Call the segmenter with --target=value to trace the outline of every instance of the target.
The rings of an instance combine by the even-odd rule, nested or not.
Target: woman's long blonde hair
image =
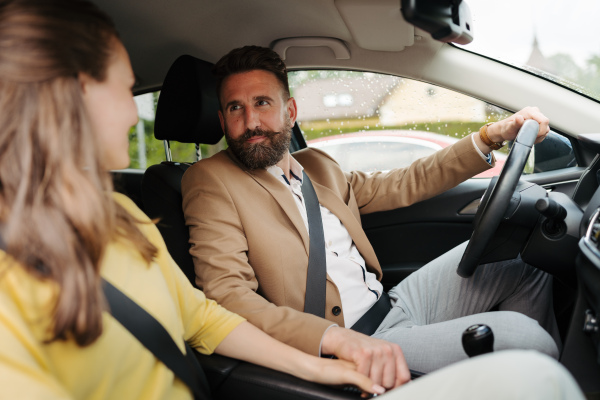
[[[91,3],[83,0],[0,0],[0,217],[9,254],[24,265],[31,274],[54,282],[60,287],[54,313],[52,339],[74,339],[80,346],[92,343],[102,332],[102,312],[106,306],[100,283],[99,265],[107,244],[118,235],[128,238],[149,262],[157,250],[138,230],[131,216],[111,199],[112,184],[109,173],[102,168],[97,140],[92,130],[82,96],[79,74],[85,73],[99,81],[104,81],[118,35],[112,21]]]

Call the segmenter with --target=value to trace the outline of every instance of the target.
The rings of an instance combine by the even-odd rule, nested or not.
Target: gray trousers
[[[488,264],[479,266],[473,276],[466,279],[458,276],[456,270],[467,243],[463,243],[429,263],[405,279],[389,292],[393,307],[373,336],[399,344],[411,369],[423,372],[430,372],[467,358],[462,346],[462,331],[474,324],[488,324],[494,333],[494,350],[515,349],[530,349],[539,351],[557,359],[561,345],[553,309],[552,296],[552,276],[531,266],[518,259]],[[499,311],[489,312],[495,306]]]

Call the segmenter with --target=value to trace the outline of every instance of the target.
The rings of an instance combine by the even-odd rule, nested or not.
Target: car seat
[[[216,144],[223,136],[218,116],[218,101],[216,93],[216,83],[211,72],[212,64],[188,55],[182,55],[174,62],[166,75],[158,101],[154,131],[156,139],[165,141],[166,161],[148,168],[142,180],[142,197],[145,211],[150,218],[159,218],[157,226],[163,237],[171,255],[190,281],[195,285],[195,277],[193,261],[189,253],[189,232],[186,225],[182,209],[181,180],[190,164],[173,161],[170,154],[170,142],[194,143],[198,154],[200,144]]]

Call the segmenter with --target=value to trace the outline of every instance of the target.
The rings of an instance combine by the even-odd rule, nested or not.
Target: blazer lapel
[[[287,188],[265,169],[253,170],[247,169],[237,158],[230,148],[224,150],[231,160],[241,168],[245,173],[251,177],[261,186],[271,194],[286,214],[302,238],[305,249],[308,256],[309,246],[309,239],[307,230],[301,215],[296,205],[291,193]]]
[[[309,247],[309,236],[305,224],[289,189],[287,188],[270,173],[262,168],[258,170],[245,170],[248,175],[252,177],[255,181],[271,194],[286,214],[299,233],[303,241],[305,249],[308,255]]]

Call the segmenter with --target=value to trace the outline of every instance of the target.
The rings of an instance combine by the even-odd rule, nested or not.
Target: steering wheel
[[[475,217],[473,233],[457,269],[458,275],[464,278],[470,277],[474,273],[487,246],[497,229],[509,205],[510,200],[515,190],[522,172],[525,166],[539,129],[538,121],[526,120],[519,131],[499,178],[492,180],[479,206]]]

